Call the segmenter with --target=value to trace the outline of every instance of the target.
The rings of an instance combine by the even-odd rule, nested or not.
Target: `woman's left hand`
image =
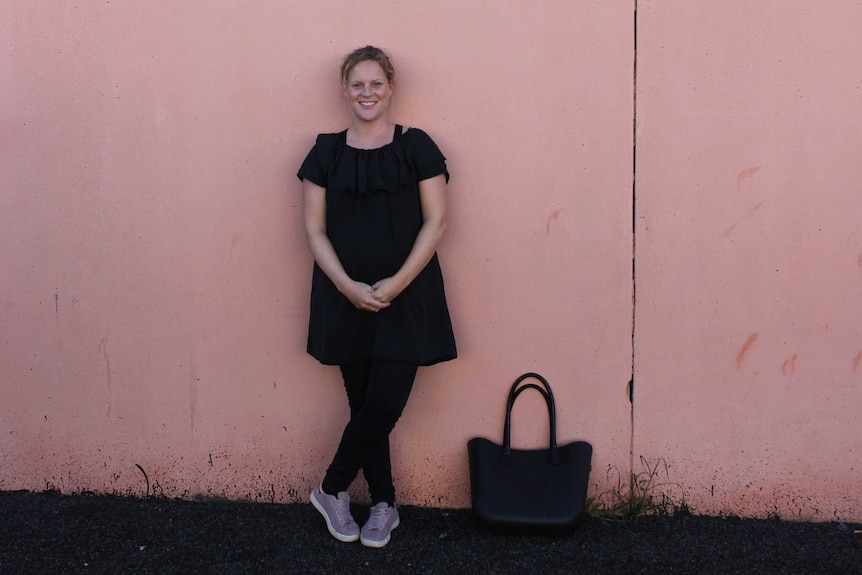
[[[440,174],[419,182],[420,201],[423,215],[423,223],[408,257],[396,274],[378,281],[372,285],[372,297],[382,303],[390,303],[409,285],[428,263],[434,255],[437,245],[446,227],[446,179],[444,174]]]
[[[388,277],[373,284],[371,296],[375,299],[383,303],[390,303],[403,291],[404,287],[399,284],[395,277]]]

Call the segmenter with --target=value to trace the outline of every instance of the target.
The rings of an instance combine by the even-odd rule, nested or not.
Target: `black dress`
[[[422,130],[412,128],[402,133],[402,127],[397,124],[393,141],[382,147],[369,150],[353,148],[346,144],[346,130],[336,134],[320,134],[297,174],[300,179],[306,179],[326,189],[326,220],[327,234],[344,269],[352,279],[371,285],[396,273],[408,256],[423,223],[418,182],[442,174],[449,178],[444,157],[432,139]],[[313,270],[310,317],[307,351],[323,364],[340,365],[363,359],[398,360],[427,365],[454,359],[457,355],[437,253],[406,289],[393,300],[390,306],[375,313],[357,309],[334,285],[315,262]]]

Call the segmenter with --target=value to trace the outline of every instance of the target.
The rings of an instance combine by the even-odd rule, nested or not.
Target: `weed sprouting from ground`
[[[609,490],[589,499],[587,509],[591,516],[601,519],[615,521],[631,521],[645,515],[670,516],[687,510],[684,500],[676,501],[667,493],[671,491],[683,491],[678,483],[670,481],[669,467],[664,459],[658,459],[652,464],[642,455],[640,459],[642,472],[631,474],[628,482],[623,481],[622,474],[614,467],[609,468],[608,476],[616,475],[616,484]]]

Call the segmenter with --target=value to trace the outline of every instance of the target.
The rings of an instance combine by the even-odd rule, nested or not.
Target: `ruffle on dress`
[[[333,192],[347,192],[360,196],[364,196],[377,192],[399,192],[409,184],[415,172],[400,134],[390,143],[380,148],[366,150],[351,147],[346,144],[346,131],[338,134],[328,172],[328,188]]]

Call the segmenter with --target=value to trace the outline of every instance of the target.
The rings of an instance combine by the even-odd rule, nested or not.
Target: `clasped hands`
[[[392,300],[399,295],[403,289],[394,278],[390,277],[379,281],[372,285],[352,280],[343,293],[356,308],[364,311],[377,312],[390,306]]]

